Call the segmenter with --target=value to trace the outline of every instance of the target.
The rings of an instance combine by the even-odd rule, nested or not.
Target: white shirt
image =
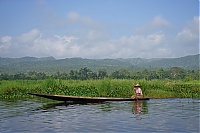
[[[135,88],[136,92],[136,94],[138,94],[142,95],[142,91],[141,88]]]

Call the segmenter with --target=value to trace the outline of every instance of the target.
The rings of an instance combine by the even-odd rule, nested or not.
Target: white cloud
[[[72,40],[79,39],[73,36],[62,36],[62,37],[58,35],[54,35],[54,37],[58,38],[58,40],[63,41],[65,43],[71,43]]]
[[[71,57],[75,56],[77,51],[78,47],[75,42],[78,38],[77,38],[73,36],[64,36],[54,35],[54,37],[46,38],[43,37],[36,41],[38,42],[34,43],[32,49],[29,50],[32,50],[28,53],[32,52],[32,54],[43,56],[53,56],[57,58]]]
[[[76,56],[76,55],[79,51],[80,48],[78,48],[79,46],[75,43],[74,42],[79,39],[73,36],[63,36],[55,35],[51,37],[43,37],[41,32],[37,29],[32,29],[32,30],[17,37],[11,38],[13,37],[6,36],[1,38],[0,49],[0,56],[12,57],[31,56],[39,57],[44,56],[53,56],[57,58],[62,58],[70,56],[71,57]],[[12,38],[12,42],[11,40]]]
[[[65,27],[68,32],[69,30],[69,34],[72,34],[78,36],[78,38],[80,38],[85,42],[90,41],[94,41],[95,44],[97,41],[101,41],[107,39],[108,39],[109,35],[108,34],[108,29],[106,25],[98,22],[88,16],[82,16],[76,12],[70,12],[67,14],[66,23],[66,27]]]
[[[156,54],[157,52],[155,51],[159,48],[160,48],[164,49],[165,45],[164,39],[165,41],[165,35],[162,33],[152,33],[154,34],[144,35],[134,35],[132,36],[122,37],[118,40],[116,42],[118,49],[116,53],[113,53],[113,56],[117,56],[112,58],[114,58],[127,57],[125,58],[138,57],[143,57],[147,58],[152,57],[156,57],[155,53]]]
[[[182,54],[195,54],[199,53],[199,23],[199,17],[194,17],[193,20],[191,20],[187,22],[179,33],[177,33],[177,37],[176,35],[174,42],[176,45],[177,49],[181,48],[182,50]],[[181,51],[176,50],[179,52]]]
[[[160,16],[156,16],[149,24],[154,27],[157,27],[168,26],[171,24],[161,16],[159,15]]]
[[[160,44],[164,38],[165,36],[165,35],[161,33],[157,33],[155,34],[149,35],[148,34],[147,39],[155,44]]]
[[[164,18],[162,16],[158,15],[159,16],[156,16],[150,21],[144,25],[135,29],[135,33],[138,34],[144,34],[148,33],[148,34],[152,32],[159,31],[161,31],[167,27],[171,27],[169,26],[171,25],[169,21],[168,21]]]
[[[10,46],[10,45],[12,41],[12,37],[8,36],[5,36],[1,38],[0,49],[0,53],[5,54],[7,54],[7,51]]]
[[[100,29],[104,28],[104,25],[99,23],[91,18],[87,16],[82,16],[80,15],[76,12],[69,12],[67,15],[67,24],[74,24],[78,26],[85,26],[86,28],[93,29]]]
[[[19,43],[29,43],[33,41],[39,37],[40,35],[40,31],[37,29],[32,29],[32,30],[28,32],[23,34],[18,37]]]
[[[194,46],[197,45],[199,42],[199,17],[194,17],[193,20],[189,21],[177,35],[176,38],[176,42],[180,44],[181,45],[191,45],[189,46],[194,45]]]
[[[182,31],[178,33],[176,38],[178,42],[178,43],[185,44],[191,44],[189,42],[193,43],[192,42],[198,37],[195,33],[194,35],[193,32],[191,30],[187,29],[183,29]]]
[[[1,38],[1,42],[4,43],[10,43],[12,39],[13,38],[9,36],[5,36]]]
[[[67,20],[70,22],[76,22],[80,20],[80,15],[78,13],[74,12],[69,12],[67,15]]]
[[[199,37],[198,30],[199,17],[194,17],[194,20],[188,21],[176,36],[171,36],[163,31],[162,32],[162,27],[170,26],[170,23],[161,16],[157,16],[145,26],[139,28],[143,31],[139,33],[136,32],[132,35],[125,35],[118,38],[110,38],[106,37],[107,31],[103,28],[99,28],[103,25],[101,25],[90,18],[81,16],[74,12],[72,12],[67,15],[68,22],[80,25],[78,26],[83,26],[83,29],[78,30],[77,34],[60,35],[58,34],[48,36],[44,36],[42,32],[38,29],[33,29],[16,37],[8,36],[1,37],[0,48],[0,57],[11,57],[32,56],[37,57],[52,56],[56,58],[82,57],[85,58],[128,58],[143,57],[141,58],[172,57],[181,56],[198,53],[198,48],[199,43],[198,39]],[[152,27],[145,29],[147,25]]]

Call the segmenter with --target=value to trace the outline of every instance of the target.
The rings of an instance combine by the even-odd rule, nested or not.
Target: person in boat
[[[143,96],[141,86],[138,84],[136,84],[133,88],[134,92],[135,90],[135,95],[132,96],[132,98],[141,98]]]

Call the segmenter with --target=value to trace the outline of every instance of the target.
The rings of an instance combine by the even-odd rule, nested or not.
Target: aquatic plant
[[[154,98],[200,98],[200,86],[199,82],[194,81],[194,83],[174,80],[141,80],[119,79],[114,79],[106,78],[98,80],[65,80],[57,79],[49,78],[51,79],[39,80],[22,80],[4,81],[0,81],[0,99],[10,99],[28,97],[34,97],[27,94],[27,92],[41,93],[50,94],[54,94],[67,95],[78,96],[107,97],[131,97],[134,93],[131,87],[138,83],[141,85],[144,96]]]

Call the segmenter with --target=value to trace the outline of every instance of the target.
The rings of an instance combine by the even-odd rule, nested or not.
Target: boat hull
[[[131,101],[144,100],[148,100],[151,99],[146,97],[142,98],[120,98],[104,97],[91,97],[75,96],[71,96],[59,95],[45,94],[41,94],[28,92],[27,94],[33,95],[41,97],[50,99],[55,100],[62,101],[66,101],[81,102],[97,102],[112,101]]]

